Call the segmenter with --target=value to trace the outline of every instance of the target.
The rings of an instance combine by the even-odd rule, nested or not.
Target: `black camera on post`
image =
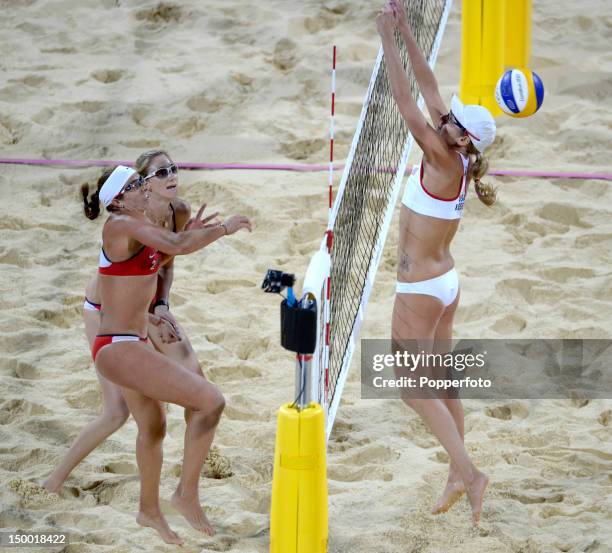
[[[269,269],[267,272],[261,287],[267,293],[281,293],[288,286],[291,290],[295,283],[295,276],[292,274],[285,273],[279,270]]]
[[[314,353],[316,345],[317,308],[315,299],[309,295],[298,302],[292,289],[295,283],[295,276],[278,270],[268,270],[262,284],[262,289],[268,293],[280,293],[287,287],[287,297],[281,303],[281,344],[284,348],[297,353],[304,354]]]

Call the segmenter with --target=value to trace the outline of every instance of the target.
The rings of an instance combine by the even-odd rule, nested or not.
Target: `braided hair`
[[[481,182],[481,178],[486,174],[489,168],[489,163],[482,153],[477,150],[474,145],[470,141],[467,151],[470,157],[475,156],[475,158],[471,165],[470,176],[473,179],[475,191],[481,202],[490,207],[497,201],[497,189],[490,184]]]

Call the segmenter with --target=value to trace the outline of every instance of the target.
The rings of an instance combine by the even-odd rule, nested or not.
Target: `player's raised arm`
[[[421,94],[422,94],[433,124],[436,128],[440,123],[440,118],[448,112],[439,92],[437,80],[427,60],[418,45],[414,37],[407,15],[405,7],[402,0],[390,0],[390,5],[394,13],[398,29],[404,41],[407,51]]]
[[[410,85],[400,58],[395,41],[394,33],[397,23],[396,14],[388,2],[380,12],[376,19],[377,29],[381,37],[387,71],[392,94],[402,115],[415,139],[430,160],[444,159],[448,158],[448,149],[437,133],[429,124],[412,96]]]

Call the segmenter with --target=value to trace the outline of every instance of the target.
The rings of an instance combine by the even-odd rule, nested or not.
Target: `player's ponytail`
[[[96,219],[100,213],[100,205],[99,194],[101,189],[105,182],[112,172],[112,170],[105,170],[97,182],[97,190],[92,194],[90,199],[88,201],[89,189],[89,185],[86,183],[81,186],[81,192],[83,197],[84,207],[84,212],[87,217],[92,220]]]
[[[492,206],[497,200],[496,189],[491,184],[481,182],[481,178],[486,174],[489,168],[489,163],[482,153],[477,150],[471,142],[468,147],[468,153],[471,157],[475,156],[475,158],[472,162],[470,172],[470,176],[474,183],[474,187],[477,195],[481,202],[488,206]]]

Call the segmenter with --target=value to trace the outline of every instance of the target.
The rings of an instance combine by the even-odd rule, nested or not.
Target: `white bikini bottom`
[[[396,287],[396,293],[419,294],[427,295],[435,297],[441,301],[445,307],[453,303],[457,296],[459,289],[459,283],[458,274],[455,268],[439,276],[422,281],[407,283],[409,282],[397,282]]]

